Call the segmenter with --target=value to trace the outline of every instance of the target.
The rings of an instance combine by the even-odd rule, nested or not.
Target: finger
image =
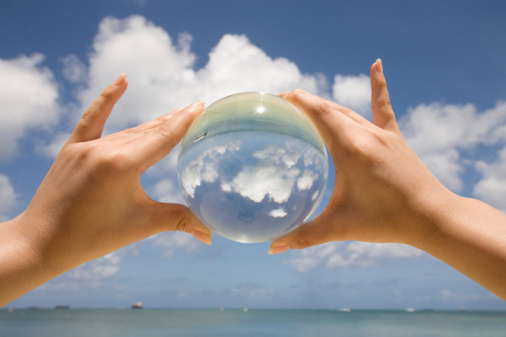
[[[141,164],[141,172],[156,163],[168,154],[179,142],[185,134],[196,116],[202,112],[204,108],[203,102],[196,102],[182,109],[179,109],[169,116],[165,116],[165,120],[159,125],[143,131],[137,134],[135,141],[128,143],[130,153],[134,154],[134,161]]]
[[[178,204],[170,204],[157,202],[153,201],[153,205],[151,213],[152,218],[151,223],[153,227],[153,233],[158,233],[166,231],[179,231],[186,232],[194,236],[198,240],[205,244],[210,245],[212,242],[212,238],[211,231],[198,220],[198,219],[186,206]]]
[[[161,125],[171,118],[175,114],[180,111],[184,109],[184,107],[183,107],[176,109],[169,113],[162,115],[157,118],[132,128],[124,131],[126,133],[136,133],[149,132],[147,131],[155,128]]]
[[[341,235],[332,224],[336,223],[334,217],[328,212],[325,211],[317,217],[311,221],[303,225],[294,231],[285,236],[275,240],[271,244],[269,252],[270,255],[281,253],[291,249],[303,249],[328,242],[339,240]]]
[[[83,115],[81,119],[76,126],[68,141],[70,143],[90,141],[101,137],[104,125],[112,110],[115,104],[123,94],[128,86],[128,82],[126,78],[126,74],[122,74],[108,87],[107,87],[91,105]]]
[[[308,93],[298,89],[288,93],[283,93],[283,98],[289,101],[301,109],[308,115],[315,125],[327,146],[331,148],[336,139],[345,134],[339,131],[348,127],[353,120],[346,116],[347,108],[342,107],[332,102],[323,99],[317,96]]]
[[[395,115],[391,105],[386,80],[383,73],[383,68],[381,60],[379,58],[371,67],[370,75],[372,92],[371,96],[373,120],[374,124],[383,129],[398,130],[398,127],[395,119]]]

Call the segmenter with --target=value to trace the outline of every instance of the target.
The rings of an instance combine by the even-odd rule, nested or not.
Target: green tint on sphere
[[[285,99],[270,94],[251,92],[228,96],[210,105],[193,123],[182,141],[178,161],[178,176],[180,187],[189,207],[203,223],[218,234],[233,241],[248,243],[271,241],[295,229],[310,217],[322,199],[328,177],[328,160],[325,146],[315,127],[306,115]]]

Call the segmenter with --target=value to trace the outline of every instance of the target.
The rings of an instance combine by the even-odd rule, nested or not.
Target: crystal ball
[[[224,237],[237,242],[252,243],[271,241],[293,231],[307,220],[315,210],[323,197],[328,175],[328,160],[326,148],[312,121],[295,106],[283,98],[267,93],[249,92],[236,94],[220,99],[205,109],[192,124],[182,141],[178,159],[178,180],[183,195],[190,209],[211,230]]]

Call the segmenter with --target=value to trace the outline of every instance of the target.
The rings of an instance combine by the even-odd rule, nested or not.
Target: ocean
[[[401,336],[406,337],[438,336],[459,337],[506,337],[506,312],[438,311],[422,311],[408,312],[404,311],[354,310],[347,312],[332,310],[269,310],[251,309],[247,311],[227,309],[223,310],[201,309],[203,310],[149,309],[134,310],[130,309],[69,309],[65,310],[43,309],[16,309],[11,312],[3,308],[0,312],[0,337],[46,337],[80,336],[93,337],[138,337],[177,336],[186,337],[203,336],[222,337],[233,336],[256,337],[276,336],[305,337],[343,336],[350,337],[360,336],[389,337]]]

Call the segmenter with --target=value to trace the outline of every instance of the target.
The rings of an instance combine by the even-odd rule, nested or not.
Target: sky
[[[0,197],[0,221],[11,219],[24,210],[83,111],[106,86],[124,71],[128,76],[130,86],[106,123],[106,134],[131,127],[199,99],[209,104],[226,95],[246,91],[277,92],[300,88],[337,102],[371,118],[369,68],[378,57],[382,59],[393,107],[406,141],[445,186],[463,196],[478,198],[506,212],[506,3],[502,1],[386,1],[272,1],[202,0],[14,1],[0,1]],[[184,233],[163,233],[126,247],[66,273],[10,303],[8,307],[53,307],[60,304],[90,308],[125,308],[140,300],[148,308],[224,308],[397,309],[410,308],[490,310],[506,310],[506,303],[465,276],[420,250],[404,245],[337,242],[272,256],[267,255],[270,243],[240,244],[214,235],[210,248]],[[141,177],[148,195],[158,201],[184,203],[177,182],[175,150]],[[334,176],[331,169],[325,196],[316,214],[322,210],[331,195]]]

